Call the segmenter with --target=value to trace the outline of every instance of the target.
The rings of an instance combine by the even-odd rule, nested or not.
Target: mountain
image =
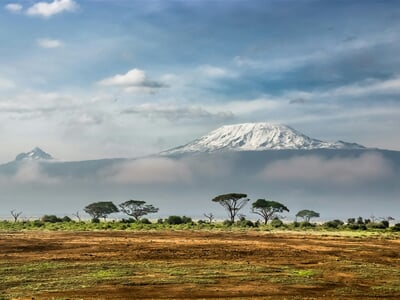
[[[29,152],[25,153],[21,153],[16,156],[15,161],[20,161],[35,160],[33,161],[42,160],[52,160],[53,158],[52,156],[44,151],[38,147],[35,148]]]
[[[170,149],[161,153],[163,155],[190,153],[198,153],[226,151],[254,151],[277,150],[304,150],[327,149],[367,149],[363,146],[355,143],[350,143],[339,141],[333,143],[311,138],[292,128],[286,125],[261,122],[263,123],[247,123],[223,126],[185,145]]]
[[[176,214],[201,217],[204,211],[215,211],[218,218],[225,218],[224,211],[209,200],[217,195],[232,192],[248,193],[251,200],[267,197],[281,202],[290,207],[289,219],[300,209],[309,208],[319,212],[324,219],[335,218],[348,218],[360,215],[368,217],[373,213],[378,216],[387,216],[399,211],[400,185],[400,151],[394,151],[366,148],[357,144],[342,142],[326,142],[311,138],[287,126],[267,123],[255,123],[224,126],[186,145],[150,156],[138,158],[118,158],[78,161],[61,161],[52,159],[51,155],[38,148],[26,153],[21,153],[14,161],[0,165],[0,186],[4,200],[0,202],[0,212],[21,209],[25,213],[42,215],[57,212],[73,212],[81,209],[91,202],[102,201],[114,201],[118,203],[137,197],[159,207],[161,217]]]

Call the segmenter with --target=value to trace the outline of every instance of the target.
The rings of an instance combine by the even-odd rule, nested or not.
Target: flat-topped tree
[[[137,221],[139,221],[141,217],[151,213],[157,213],[159,209],[155,207],[152,205],[144,204],[146,203],[145,201],[137,200],[129,200],[125,202],[120,204],[121,211],[128,215],[132,217]]]
[[[268,221],[276,216],[276,214],[281,213],[285,211],[289,212],[289,209],[284,205],[280,203],[275,201],[262,199],[259,199],[255,201],[257,202],[252,203],[252,212],[261,216],[264,220],[264,224],[267,224]]]
[[[309,223],[311,218],[316,218],[320,217],[320,214],[312,210],[303,209],[305,210],[300,210],[296,215],[296,217],[302,217],[305,222]],[[361,223],[363,223],[362,221],[361,219]]]
[[[118,208],[110,201],[107,202],[98,202],[92,203],[85,207],[84,210],[87,213],[94,219],[104,218],[104,222],[109,214],[119,212]]]
[[[231,221],[233,223],[235,222],[235,218],[237,214],[247,203],[247,202],[251,200],[247,198],[247,194],[235,193],[230,193],[228,194],[224,194],[217,196],[211,200],[218,203],[225,208],[226,212],[227,211]]]

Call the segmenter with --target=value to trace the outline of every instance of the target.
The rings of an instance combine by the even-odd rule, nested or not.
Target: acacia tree
[[[14,219],[14,223],[15,223],[19,220],[18,219],[22,213],[23,212],[18,212],[14,210],[11,210],[10,212],[11,214]]]
[[[81,217],[79,211],[76,211],[76,213],[71,214],[77,218],[80,223],[81,221]]]
[[[224,194],[217,196],[211,200],[214,202],[216,202],[223,206],[228,213],[228,217],[229,216],[232,223],[236,222],[235,221],[235,218],[237,214],[247,203],[247,202],[251,200],[247,198],[247,194],[235,193],[231,193],[227,194]]]
[[[139,221],[142,216],[152,213],[156,213],[159,209],[155,207],[152,205],[144,204],[146,203],[145,201],[137,200],[129,200],[125,202],[120,204],[119,206],[121,209],[121,211],[128,215],[133,217],[136,221]]]
[[[268,221],[276,216],[277,213],[281,213],[285,211],[289,212],[289,209],[284,205],[280,203],[275,201],[262,199],[259,199],[252,203],[252,212],[261,216],[264,220],[264,224],[267,224]]]
[[[303,209],[305,210],[300,210],[296,215],[296,217],[302,217],[305,222],[309,223],[311,218],[315,218],[320,217],[320,214],[312,210]]]
[[[213,213],[204,213],[203,215],[209,220],[209,224],[211,224],[214,219],[214,217]]]
[[[92,217],[92,221],[94,219],[104,218],[104,221],[106,221],[107,216],[112,213],[115,213],[119,211],[117,207],[113,203],[109,201],[110,202],[98,202],[92,203],[85,207],[84,210],[87,213]]]

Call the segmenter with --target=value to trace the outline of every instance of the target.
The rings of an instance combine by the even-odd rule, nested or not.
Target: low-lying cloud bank
[[[239,188],[243,186],[263,186],[267,183],[283,184],[289,188],[293,184],[297,185],[314,186],[323,185],[327,188],[340,186],[347,187],[354,185],[360,189],[360,185],[379,186],[386,182],[396,182],[397,172],[392,161],[386,158],[381,153],[369,152],[357,156],[337,157],[327,157],[316,154],[312,154],[269,160],[262,156],[255,160],[239,159],[241,154],[231,156],[214,154],[210,155],[194,155],[181,158],[159,157],[151,157],[132,160],[98,161],[77,163],[50,163],[28,162],[19,165],[11,172],[0,174],[0,183],[20,185],[33,183],[44,184],[98,183],[141,186],[154,185],[153,188],[157,188],[157,184],[174,186],[178,189],[189,185],[196,186],[223,185],[228,188]]]
[[[57,184],[62,182],[60,178],[48,175],[43,169],[39,163],[35,162],[28,162],[30,163],[21,164],[17,169],[15,173],[11,175],[0,175],[0,183],[8,185],[11,184],[21,185],[22,184],[43,184],[48,185],[53,184]]]
[[[115,164],[103,171],[99,175],[108,182],[123,183],[145,184],[160,183],[174,183],[181,182],[186,183],[191,181],[192,175],[191,171],[185,163],[179,161],[163,158],[148,158],[144,159],[139,159]]]
[[[351,184],[381,180],[388,178],[394,175],[394,170],[388,161],[381,155],[377,153],[366,153],[358,157],[350,158],[335,158],[329,159],[314,155],[298,157],[294,157],[286,160],[280,160],[267,165],[261,173],[260,177],[265,180],[312,183],[313,182],[319,183],[346,184]]]
[[[222,178],[229,174],[232,168],[231,161],[222,159],[209,159],[202,157],[194,157],[179,159],[174,159],[163,157],[156,157],[152,158],[146,158],[116,163],[102,171],[97,175],[102,179],[111,182],[123,184],[154,184],[158,183],[165,184],[187,184],[194,183],[199,180],[214,178]]]

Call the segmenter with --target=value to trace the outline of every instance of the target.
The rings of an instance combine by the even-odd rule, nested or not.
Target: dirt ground
[[[245,231],[241,232],[219,231],[186,231],[148,231],[54,232],[34,231],[0,233],[0,299],[195,299],[237,298],[242,299],[400,299],[400,236],[345,236],[341,234],[324,234]]]

